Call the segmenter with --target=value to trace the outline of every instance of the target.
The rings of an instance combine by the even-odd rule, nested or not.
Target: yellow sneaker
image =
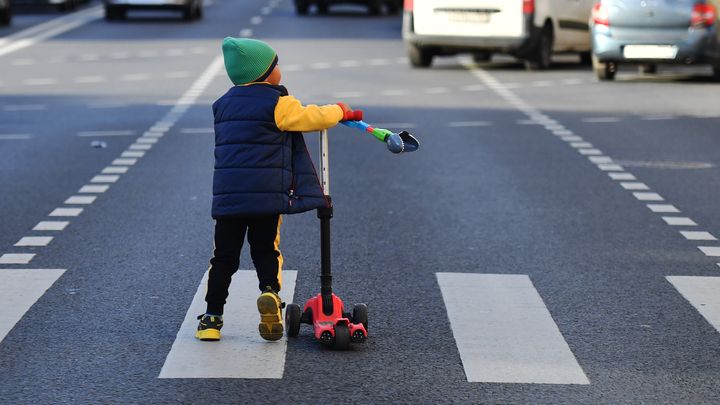
[[[197,330],[196,334],[196,338],[205,341],[215,341],[220,340],[220,330],[223,326],[223,322],[222,317],[214,316],[208,316],[204,314],[197,317],[200,321]]]
[[[268,287],[257,300],[257,304],[258,310],[261,316],[261,322],[259,325],[259,331],[262,339],[274,341],[282,338],[284,331],[282,320],[282,309],[284,305],[277,293]]]

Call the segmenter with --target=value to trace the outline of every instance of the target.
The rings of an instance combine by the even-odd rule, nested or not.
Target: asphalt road
[[[711,404],[720,402],[720,341],[717,300],[693,299],[689,291],[717,297],[719,234],[720,92],[704,67],[661,68],[657,75],[641,76],[629,67],[620,71],[615,82],[598,82],[589,68],[562,56],[550,71],[530,72],[508,57],[475,66],[467,56],[442,58],[429,69],[411,69],[400,39],[400,16],[369,17],[362,7],[337,7],[327,16],[296,16],[290,0],[211,1],[202,20],[186,24],[173,12],[131,13],[127,21],[105,22],[92,2],[75,14],[90,16],[82,25],[0,57],[0,257],[25,257],[25,263],[0,263],[1,283],[26,269],[65,269],[28,306],[0,343],[0,402],[37,404],[118,403],[484,403],[493,404],[624,403]],[[343,352],[320,346],[307,325],[287,343],[282,378],[158,378],[212,255],[213,222],[210,213],[213,156],[212,103],[232,85],[221,69],[213,69],[223,37],[243,35],[265,40],[278,51],[284,86],[303,103],[329,104],[342,101],[364,111],[367,123],[395,130],[407,129],[422,142],[419,152],[394,156],[368,134],[340,126],[330,129],[331,192],[334,204],[332,245],[335,291],[346,303],[367,302],[370,314],[370,339]],[[438,284],[438,273],[527,275],[586,383],[473,381],[448,301]],[[301,303],[319,292],[320,252],[318,218],[308,213],[283,218],[281,245],[286,269],[298,270],[295,301]],[[485,304],[469,285],[456,285],[449,294],[465,303],[459,317],[484,335]],[[16,38],[22,30],[66,16],[30,12],[16,16],[14,27],[0,29],[1,37]],[[680,291],[672,277],[700,281],[701,288]],[[67,222],[62,230],[34,230],[41,221]],[[83,208],[77,216],[48,216],[57,208]],[[317,159],[317,134],[305,136],[313,159]],[[542,352],[542,336],[522,345]],[[253,269],[248,253],[242,253],[241,269]],[[87,185],[108,186],[104,192],[80,191]],[[13,308],[6,294],[0,308]],[[517,373],[528,364],[507,367]],[[549,364],[533,364],[542,373]]]

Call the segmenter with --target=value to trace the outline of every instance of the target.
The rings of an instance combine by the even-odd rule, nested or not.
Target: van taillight
[[[596,3],[592,10],[592,16],[594,24],[601,25],[609,26],[609,18],[608,7],[601,3]]]
[[[534,0],[523,0],[523,13],[526,14],[530,14],[534,13]]]
[[[413,11],[414,5],[414,0],[404,0],[404,10],[409,11]]]
[[[699,25],[710,26],[714,23],[716,16],[716,10],[714,6],[709,4],[696,4],[692,12],[691,17],[691,26],[697,26]]]

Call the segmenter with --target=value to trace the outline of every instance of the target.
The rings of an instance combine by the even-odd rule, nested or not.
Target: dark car
[[[333,4],[348,3],[357,4],[367,6],[370,14],[373,15],[381,15],[383,3],[387,8],[389,14],[396,14],[402,6],[402,0],[295,0],[296,12],[301,15],[307,14],[309,9],[312,4],[316,5],[319,14],[327,14],[329,6]]]
[[[698,0],[603,0],[594,5],[591,21],[591,29],[593,52],[593,65],[599,80],[613,80],[619,64],[630,63],[638,65],[641,73],[655,73],[659,64],[704,64],[712,66],[714,78],[720,79],[720,25],[716,17],[716,7],[708,1]]]
[[[13,9],[13,4],[12,0],[0,0],[0,26],[5,26],[10,25],[12,19]]]
[[[147,9],[154,10],[158,9],[173,10],[178,10],[182,12],[182,19],[189,21],[202,18],[203,10],[202,0],[104,0],[105,8],[105,16],[106,20],[120,20],[125,18],[129,9]]]

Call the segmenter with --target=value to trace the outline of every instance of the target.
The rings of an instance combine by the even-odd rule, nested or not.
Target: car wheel
[[[58,6],[58,10],[62,12],[69,12],[75,10],[77,5],[77,1],[75,0],[65,0],[65,1],[59,4]]]
[[[370,15],[372,15],[376,16],[381,14],[382,10],[382,0],[371,0],[366,4],[368,4],[368,8]]]
[[[551,60],[553,45],[553,35],[552,30],[549,26],[545,26],[541,32],[537,48],[534,52],[534,55],[526,61],[526,67],[530,70],[545,70],[549,68],[551,64]]]
[[[324,15],[328,14],[329,6],[327,3],[321,2],[319,3],[317,3],[317,8],[318,14]]]
[[[718,81],[720,81],[720,64],[718,65],[714,65],[712,66],[713,76],[712,75],[713,80]]]
[[[197,16],[197,10],[199,6],[198,4],[200,0],[191,0],[189,4],[184,8],[183,9],[182,14],[183,12],[183,20],[187,21],[191,21],[195,19]]]
[[[412,45],[408,46],[408,54],[410,62],[413,67],[428,67],[431,65],[433,57],[434,56],[430,50],[426,48],[423,48]]]
[[[393,0],[391,0],[387,2],[386,3],[388,14],[393,15],[397,14],[402,5],[399,1]]]
[[[12,8],[12,4],[9,4],[7,8],[4,10],[0,11],[0,25],[5,26],[6,26],[10,25],[12,18],[12,14],[13,10]]]
[[[655,64],[639,64],[638,67],[639,74],[653,74],[657,73],[657,65]]]
[[[110,6],[106,5],[105,8],[105,19],[109,21],[118,20],[123,20],[126,16],[126,10],[122,8],[114,6]]]
[[[295,3],[297,15],[307,15],[310,4],[308,2],[300,0],[296,0]]]
[[[473,58],[474,62],[479,63],[485,63],[490,61],[492,56],[492,52],[477,52],[473,54]]]
[[[599,80],[604,81],[609,81],[614,80],[617,69],[617,65],[616,62],[609,61],[604,63],[594,63],[594,69],[597,76]]]
[[[590,52],[582,52],[579,54],[580,58],[580,63],[585,66],[589,66],[592,65],[592,53]]]

